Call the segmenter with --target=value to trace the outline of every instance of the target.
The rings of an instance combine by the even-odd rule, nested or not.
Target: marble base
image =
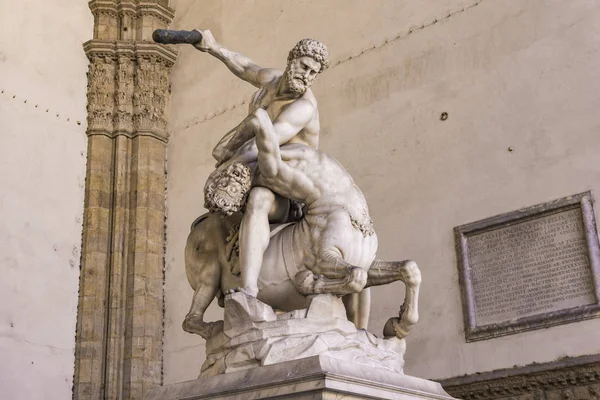
[[[213,377],[178,383],[153,389],[146,395],[145,400],[186,400],[209,399],[232,400],[275,399],[292,399],[296,400],[313,399],[343,399],[347,400],[364,399],[452,399],[438,383],[377,368],[371,368],[358,364],[346,362],[324,356],[316,356],[307,358],[223,374]]]
[[[227,373],[285,362],[319,355],[355,364],[360,364],[366,368],[380,368],[392,372],[403,373],[404,361],[403,357],[406,347],[405,341],[395,337],[379,338],[364,330],[360,330],[346,318],[346,311],[341,299],[329,294],[314,296],[308,309],[298,310],[278,315],[269,305],[239,292],[225,296],[224,320],[217,323],[213,333],[206,344],[207,357],[202,367],[200,377],[205,378]]]

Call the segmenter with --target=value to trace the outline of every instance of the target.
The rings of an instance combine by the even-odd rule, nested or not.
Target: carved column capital
[[[170,54],[164,52],[162,46],[152,44],[138,43],[136,47],[136,55],[137,67],[135,77],[135,88],[133,96],[133,123],[135,132],[139,135],[151,136],[164,142],[168,141],[167,118],[167,110],[170,99],[170,92],[169,75],[174,62],[174,57]]]
[[[159,44],[143,42],[91,40],[84,44],[84,49],[90,61],[90,68],[88,74],[88,135],[103,135],[111,137],[122,135],[132,138],[139,135],[150,136],[167,143],[168,135],[166,116],[170,98],[169,79],[171,69],[175,62],[177,54],[175,50]]]

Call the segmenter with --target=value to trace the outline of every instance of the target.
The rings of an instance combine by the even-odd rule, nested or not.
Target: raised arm
[[[247,57],[241,54],[229,50],[217,43],[210,30],[204,30],[196,29],[202,34],[202,39],[200,43],[193,45],[199,50],[210,54],[223,62],[229,69],[233,73],[240,78],[248,82],[257,87],[260,87],[269,82],[282,73],[278,70],[260,67]]]

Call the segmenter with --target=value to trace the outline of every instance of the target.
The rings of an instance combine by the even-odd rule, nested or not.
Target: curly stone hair
[[[299,41],[289,53],[287,60],[288,64],[293,60],[305,56],[310,57],[321,64],[321,68],[319,74],[329,67],[329,54],[326,45],[313,39],[306,38]]]
[[[247,195],[251,188],[251,172],[249,167],[243,164],[237,162],[230,165],[225,169],[219,172],[214,178],[209,180],[204,189],[205,193],[205,207],[212,212],[218,212],[225,216],[229,216],[236,212],[240,211],[246,200]],[[224,177],[235,181],[240,184],[241,190],[237,192],[231,192],[219,184]],[[227,192],[227,196],[231,201],[220,195],[223,191]]]

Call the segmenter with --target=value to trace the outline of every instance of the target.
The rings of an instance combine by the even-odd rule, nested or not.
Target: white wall
[[[600,101],[600,24],[600,3],[592,0],[484,0],[468,9],[476,0],[282,1],[270,2],[173,0],[177,12],[176,29],[210,28],[223,45],[251,56],[262,65],[283,68],[288,50],[302,37],[312,37],[328,43],[333,62],[353,58],[334,66],[317,79],[314,88],[321,114],[321,149],[336,157],[351,173],[367,197],[380,241],[379,259],[415,259],[422,269],[421,320],[408,339],[406,373],[437,379],[600,352],[600,319],[591,320],[469,344],[465,343],[452,227],[590,189],[598,196],[600,192],[600,115],[596,109]],[[202,212],[202,186],[214,163],[209,152],[221,136],[244,117],[246,105],[229,109],[250,96],[254,88],[236,79],[218,61],[189,47],[181,47],[179,59],[174,70],[171,122],[172,137],[168,149],[168,203],[165,350],[165,384],[197,377],[204,355],[203,339],[184,333],[180,328],[193,294],[184,276],[183,251],[190,223]],[[375,290],[370,330],[379,334],[386,319],[397,314],[403,294],[401,283]],[[397,40],[389,40],[423,24],[429,25]],[[220,310],[214,307],[208,317],[220,319]],[[449,113],[448,121],[440,121],[441,112]],[[218,112],[218,116],[203,122],[206,116]]]
[[[1,0],[0,5],[0,91],[0,201],[0,399],[66,399],[71,397],[73,372],[86,156],[86,74],[88,62],[82,48],[82,42],[92,35],[93,18],[85,3],[66,0]]]

